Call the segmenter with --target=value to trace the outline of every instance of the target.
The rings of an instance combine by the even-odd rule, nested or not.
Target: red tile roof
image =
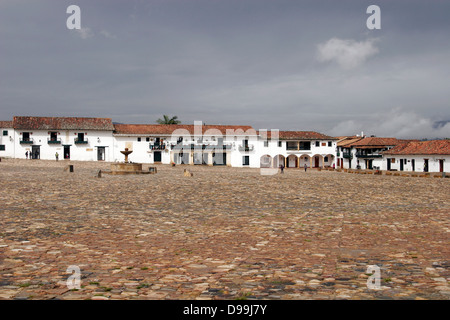
[[[279,131],[279,140],[337,140],[337,138],[336,138],[312,131]],[[271,139],[272,135],[272,131],[271,130],[267,130],[267,138]],[[260,134],[265,138],[266,137],[260,130],[259,133]]]
[[[172,135],[176,129],[180,131],[185,130],[191,135],[195,134],[195,125],[171,124],[172,125],[149,124],[115,124],[115,132],[113,133],[120,134],[147,135]],[[228,125],[201,125],[202,133],[203,134],[207,131],[213,135],[215,134],[213,130],[219,130],[220,134],[227,135],[227,130],[232,130],[239,134],[255,135],[256,131],[250,126]]]
[[[337,146],[340,147],[350,147],[352,144],[357,142],[363,139],[363,137],[352,136],[350,137],[342,137],[344,138],[339,137],[337,138],[341,138],[339,142],[338,140]]]
[[[0,121],[0,128],[13,128],[13,122],[11,121]]]
[[[366,147],[381,148],[383,147],[394,146],[400,143],[401,143],[401,141],[395,138],[370,137],[365,137],[365,138],[350,144],[351,145],[347,145],[347,147],[351,147],[362,148]]]
[[[14,117],[13,124],[14,129],[23,130],[88,130],[109,131],[113,131],[114,127],[111,119],[107,118],[93,118],[71,117],[24,117],[20,116],[18,117]]]
[[[389,150],[383,152],[384,154],[401,155],[450,155],[450,140],[431,140],[429,141],[414,141],[400,144]]]

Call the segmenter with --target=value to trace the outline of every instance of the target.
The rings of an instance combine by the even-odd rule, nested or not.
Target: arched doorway
[[[263,168],[270,168],[272,163],[272,157],[269,155],[264,155],[260,157],[260,167]]]
[[[334,156],[331,154],[327,154],[329,155],[324,156],[323,161],[323,166],[326,167],[332,167],[334,163],[335,159],[334,161]]]
[[[295,155],[290,155],[287,157],[287,161],[286,166],[288,168],[293,168],[298,167],[298,157]]]
[[[278,155],[273,158],[273,162],[272,167],[275,168],[280,168],[278,167],[282,164],[285,165],[285,157],[281,155]]]
[[[305,165],[306,163],[307,167],[310,167],[311,165],[310,160],[310,156],[308,155],[301,155],[299,159],[299,167],[303,168]]]
[[[323,157],[320,155],[314,155],[312,161],[312,166],[315,168],[322,167],[323,165]]]

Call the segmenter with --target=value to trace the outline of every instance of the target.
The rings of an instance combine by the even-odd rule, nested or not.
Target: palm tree
[[[168,117],[170,116],[164,115],[163,116],[164,119],[158,119],[156,122],[159,124],[179,124],[182,122],[178,120],[177,121],[178,117],[176,116],[174,116],[171,118]]]

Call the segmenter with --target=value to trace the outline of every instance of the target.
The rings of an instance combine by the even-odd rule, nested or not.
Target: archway
[[[323,166],[326,167],[332,167],[334,163],[335,160],[334,155],[330,154],[326,154],[328,155],[324,156],[323,161]]]
[[[310,157],[309,155],[301,155],[299,159],[299,167],[303,168],[305,165],[306,163],[307,167],[310,167],[311,166]]]
[[[314,168],[323,167],[323,157],[320,155],[314,155],[312,159],[312,167]]]
[[[260,167],[263,168],[270,168],[272,163],[272,157],[269,155],[264,155],[260,157]]]
[[[272,167],[275,168],[279,168],[281,164],[285,165],[285,157],[281,155],[278,155],[273,158],[273,162]]]
[[[298,157],[295,155],[292,154],[288,156],[287,159],[286,167],[289,168],[293,168],[298,167]]]

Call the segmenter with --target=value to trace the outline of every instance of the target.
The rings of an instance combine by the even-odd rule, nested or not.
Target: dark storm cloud
[[[450,136],[450,124],[436,126],[434,122],[450,120],[448,83],[450,47],[448,40],[450,1],[394,1],[238,1],[234,0],[200,1],[0,1],[0,118],[7,121],[15,115],[92,116],[112,117],[115,122],[152,123],[163,114],[177,115],[185,123],[201,120],[207,123],[250,124],[256,128],[306,130],[314,130],[335,135],[355,134],[361,131],[382,136],[414,136],[441,137]],[[66,8],[72,4],[80,5],[82,30],[78,31],[66,29]],[[374,3],[381,7],[381,30],[369,30],[366,26],[366,8]]]

